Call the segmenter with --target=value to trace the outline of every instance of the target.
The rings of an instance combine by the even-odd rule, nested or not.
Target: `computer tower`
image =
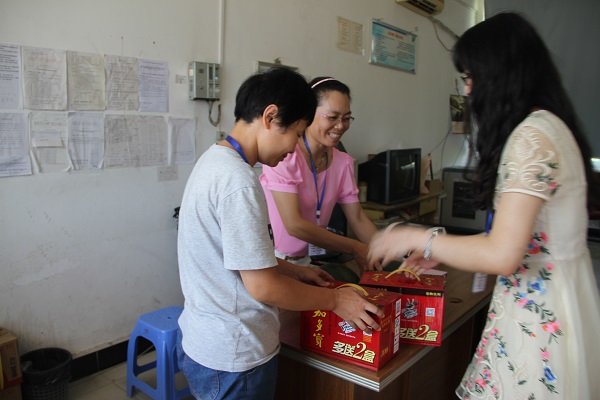
[[[442,172],[442,179],[445,196],[441,199],[440,221],[440,225],[444,226],[449,232],[471,234],[485,231],[487,212],[484,210],[479,210],[474,206],[475,192],[474,184],[465,179],[465,171],[470,171],[463,167],[453,167],[449,168],[444,168]]]

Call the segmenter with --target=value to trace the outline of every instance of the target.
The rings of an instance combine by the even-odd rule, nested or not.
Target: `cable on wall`
[[[210,100],[212,101],[208,101],[209,105],[209,111],[208,113],[209,121],[215,128],[219,125],[221,117],[221,105],[220,102],[217,106],[217,116],[216,120],[214,119],[213,118],[212,114],[213,106],[215,102],[214,100]]]
[[[438,27],[442,28],[445,32],[449,34],[455,41],[458,40],[459,36],[446,25],[442,22],[434,17],[430,16],[428,18],[431,22],[434,28],[434,31],[437,39],[444,49],[451,52],[451,48],[445,45],[439,36]]]

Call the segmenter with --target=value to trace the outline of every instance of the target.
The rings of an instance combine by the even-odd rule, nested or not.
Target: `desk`
[[[368,217],[377,225],[386,225],[397,220],[409,222],[419,222],[429,224],[434,224],[439,200],[445,193],[442,188],[442,183],[438,180],[434,180],[429,183],[429,188],[430,192],[427,194],[423,194],[413,199],[389,205],[367,201],[360,204]]]
[[[442,267],[448,274],[445,302],[444,329],[442,347],[433,347],[414,345],[402,345],[397,355],[378,371],[373,371],[300,349],[299,341],[299,312],[284,312],[282,316],[281,341],[282,347],[279,359],[279,374],[276,399],[295,400],[315,399],[340,400],[386,399],[403,400],[436,399],[445,400],[453,398],[453,393],[468,365],[483,328],[494,283],[495,277],[489,276],[485,292],[471,294],[473,274]]]

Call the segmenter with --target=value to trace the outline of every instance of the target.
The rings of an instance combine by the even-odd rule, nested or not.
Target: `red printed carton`
[[[301,347],[306,349],[373,370],[378,370],[398,352],[400,323],[399,319],[400,307],[400,299],[398,294],[380,289],[370,288],[363,288],[367,293],[367,298],[383,310],[385,317],[375,319],[381,327],[381,331],[362,331],[355,328],[330,310],[319,310],[305,311],[301,313]]]
[[[401,302],[400,325],[400,342],[404,343],[437,346],[441,345],[442,337],[444,302],[444,295],[446,279],[446,272],[431,270],[417,278],[399,273],[392,274],[388,272],[366,271],[360,279],[360,285],[386,289],[400,294]]]

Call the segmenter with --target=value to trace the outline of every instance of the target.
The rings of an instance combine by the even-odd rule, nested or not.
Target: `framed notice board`
[[[370,63],[416,74],[416,55],[417,35],[385,23],[375,20],[372,23],[372,31],[371,54]]]

